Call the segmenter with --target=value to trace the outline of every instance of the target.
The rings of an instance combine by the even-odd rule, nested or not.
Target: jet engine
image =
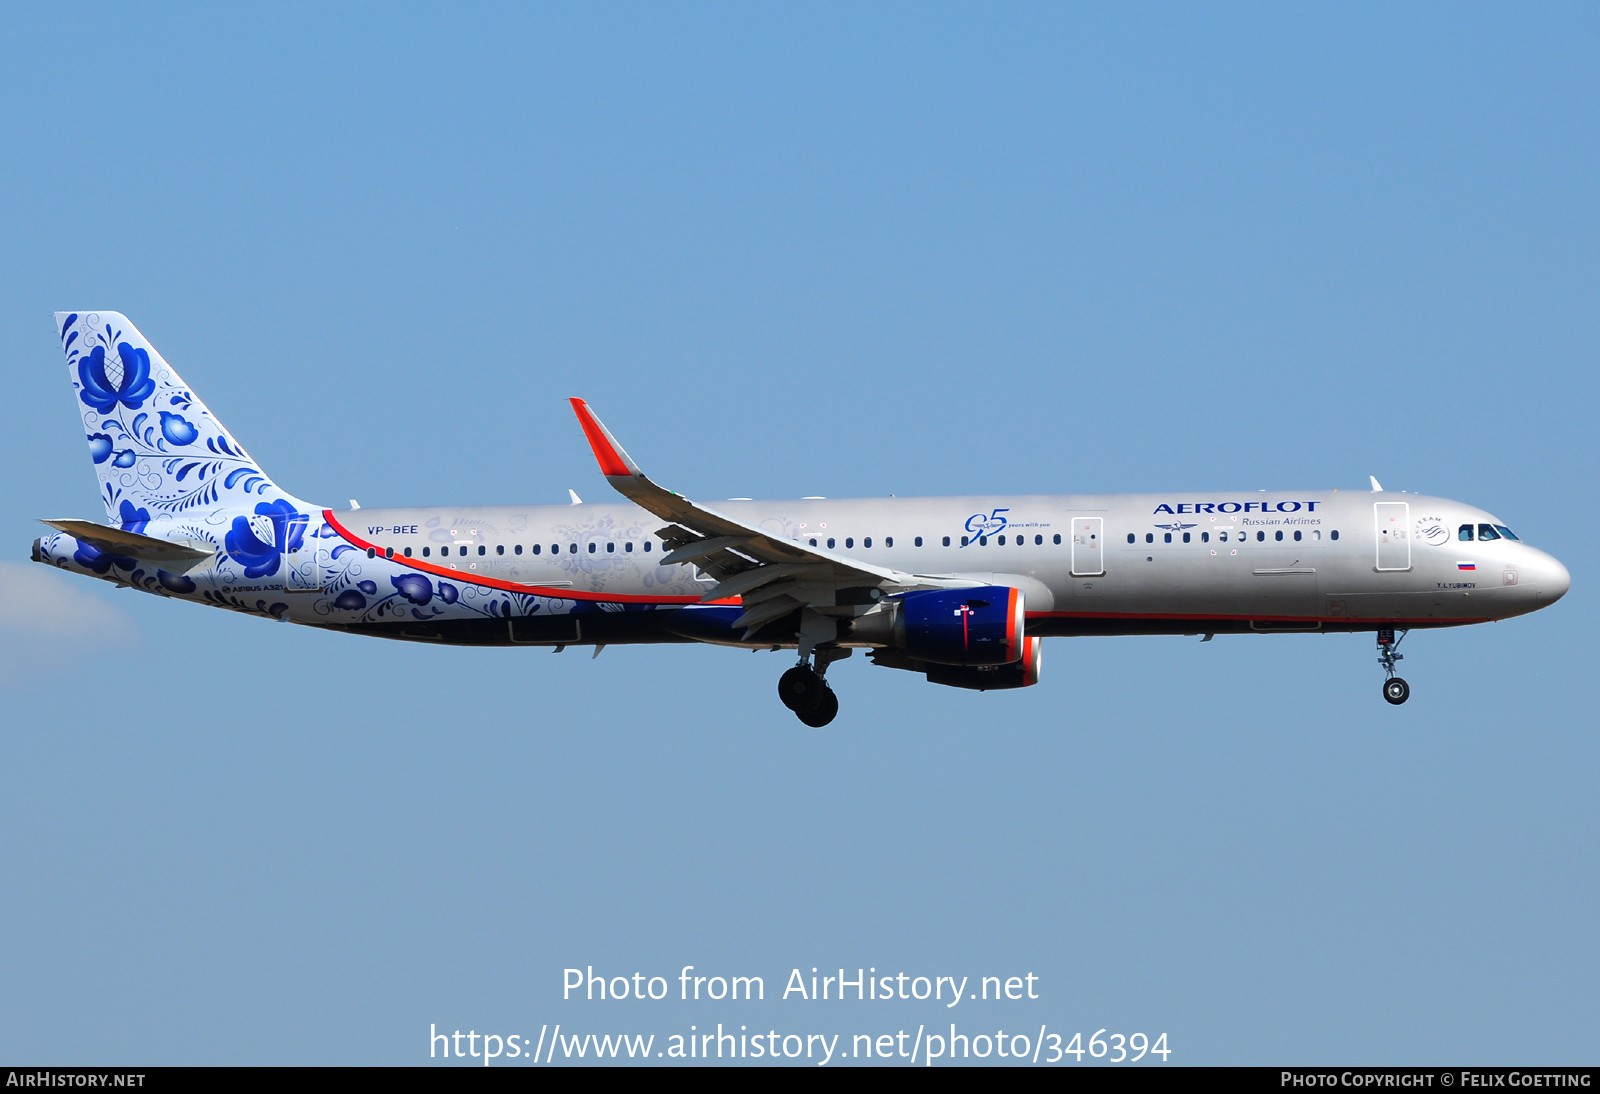
[[[1024,656],[1017,663],[995,666],[957,666],[926,665],[926,677],[929,682],[981,691],[1010,689],[1031,686],[1038,682],[1041,665],[1042,639],[1026,636],[1023,641]]]
[[[893,648],[918,661],[950,666],[991,666],[1015,663],[1023,657],[1024,599],[1021,590],[1004,586],[982,586],[970,588],[916,591],[884,599],[875,610],[851,620],[848,643]]]

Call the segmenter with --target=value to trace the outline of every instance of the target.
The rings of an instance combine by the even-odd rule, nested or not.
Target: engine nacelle
[[[1016,663],[1023,659],[1024,599],[1021,590],[1003,586],[985,586],[973,588],[911,592],[895,598],[899,603],[894,624],[895,645],[917,660],[946,666],[995,666]]]
[[[1038,683],[1042,660],[1042,639],[1025,636],[1023,644],[1024,656],[1016,663],[994,666],[958,666],[926,665],[926,677],[929,682],[981,691],[1010,689],[1031,686]]]

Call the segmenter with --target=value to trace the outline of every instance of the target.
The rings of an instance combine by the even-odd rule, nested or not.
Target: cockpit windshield
[[[1495,525],[1494,527],[1502,537],[1515,541],[1520,539],[1509,528],[1503,525]]]
[[[1484,523],[1478,525],[1478,541],[1491,541],[1501,538],[1492,525]]]

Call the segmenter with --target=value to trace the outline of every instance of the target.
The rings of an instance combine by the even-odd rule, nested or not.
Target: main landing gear
[[[1396,674],[1395,663],[1404,657],[1397,652],[1398,646],[1408,632],[1402,628],[1397,639],[1394,629],[1382,629],[1377,632],[1377,643],[1380,665],[1385,669],[1386,677],[1383,687],[1383,695],[1386,701],[1393,705],[1399,705],[1405,703],[1409,697],[1410,689],[1407,682]]]
[[[825,680],[826,667],[834,660],[849,656],[851,651],[847,649],[817,649],[814,654],[815,670],[804,659],[781,675],[778,685],[779,698],[805,725],[817,728],[825,726],[835,718],[840,707],[837,697]]]

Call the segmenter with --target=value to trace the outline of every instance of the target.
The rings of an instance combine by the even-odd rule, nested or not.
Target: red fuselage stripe
[[[613,603],[638,603],[683,605],[699,603],[699,598],[692,596],[655,596],[612,593],[606,594],[512,582],[434,564],[413,558],[397,555],[388,560],[419,571],[483,587],[544,597]],[[382,556],[383,548],[354,534],[336,519],[331,510],[323,510],[324,520],[345,540],[362,550],[374,550]],[[715,602],[719,604],[737,604],[735,599]]]

